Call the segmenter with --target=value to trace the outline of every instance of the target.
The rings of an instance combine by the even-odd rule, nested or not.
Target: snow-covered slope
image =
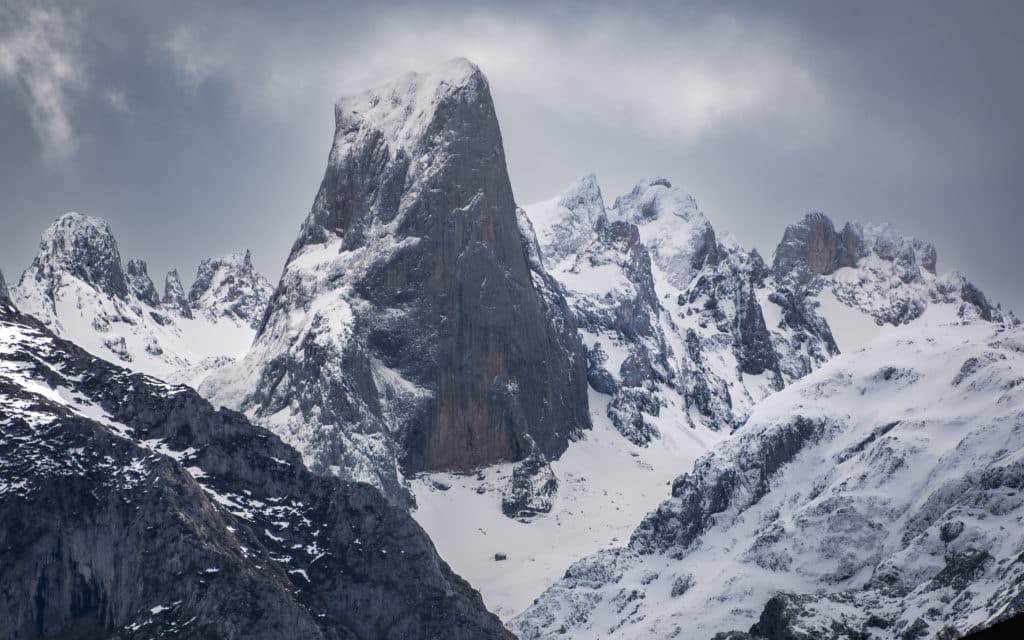
[[[160,299],[142,260],[131,260],[124,267],[114,236],[105,220],[72,212],[62,216],[43,233],[38,253],[10,294],[21,311],[33,315],[59,335],[70,339],[96,355],[162,379],[196,385],[206,374],[245,352],[251,342],[255,326],[270,295],[270,285],[252,269],[252,262],[242,257],[203,262],[195,287],[195,304],[186,300],[176,271],[167,275],[164,298]]]
[[[612,538],[624,539],[631,519],[653,510],[666,480],[743,424],[774,392],[807,376],[843,350],[859,351],[894,328],[879,324],[849,297],[839,298],[837,280],[873,282],[872,296],[884,298],[908,267],[859,251],[843,267],[827,256],[829,274],[816,274],[805,266],[821,259],[805,250],[789,251],[788,268],[769,268],[755,251],[746,251],[727,234],[715,234],[692,198],[664,179],[643,181],[608,212],[595,176],[580,178],[554,199],[525,207],[519,222],[531,256],[535,255],[563,293],[574,315],[587,353],[591,417],[596,428],[536,478],[545,482],[541,503],[550,513],[528,509],[529,517],[503,517],[502,506],[515,482],[513,465],[481,469],[478,475],[427,474],[414,481],[418,507],[414,513],[455,567],[474,581],[490,605],[505,618],[557,579],[570,562],[606,546]],[[983,318],[962,300],[953,305],[937,298],[928,322]],[[921,264],[934,268],[935,254],[926,244],[901,238],[889,230],[889,243],[915,247]],[[851,225],[846,238],[861,238],[861,225]],[[791,227],[778,254],[795,241]],[[805,269],[809,272],[797,278],[790,272]],[[811,218],[832,225],[824,215]],[[498,551],[508,558],[495,562]]]
[[[956,304],[934,304],[920,319],[881,334],[866,349],[837,357],[788,388],[759,403],[737,435],[697,461],[692,472],[673,482],[672,497],[642,521],[627,546],[606,550],[573,565],[562,579],[511,624],[521,638],[633,638],[710,637],[716,633],[750,628],[754,637],[780,637],[780,629],[809,638],[868,632],[877,638],[904,637],[910,629],[929,637],[948,627],[962,633],[1019,611],[1024,593],[1024,569],[1018,560],[1024,548],[1024,495],[1018,491],[1024,479],[1024,331],[997,323],[960,321]]]
[[[654,446],[643,447],[630,443],[615,429],[607,415],[608,397],[590,390],[592,429],[550,465],[559,485],[548,514],[524,520],[505,516],[502,506],[515,466],[511,463],[488,466],[470,474],[431,473],[418,475],[412,482],[417,505],[412,515],[430,535],[442,556],[483,595],[485,604],[502,619],[509,619],[530,604],[536,596],[562,576],[569,563],[608,546],[627,540],[636,523],[662,500],[680,467],[690,466],[696,457],[727,437],[725,432],[697,431],[679,422],[653,418],[660,437]],[[505,555],[503,561],[494,559],[498,553]]]
[[[570,562],[625,538],[640,518],[658,504],[669,480],[715,443],[727,439],[735,420],[784,381],[797,377],[777,360],[800,360],[806,371],[824,360],[828,326],[811,336],[820,320],[798,300],[782,300],[790,315],[769,299],[769,271],[757,255],[742,250],[726,236],[711,250],[695,250],[712,231],[689,197],[665,180],[643,182],[620,200],[644,215],[609,215],[595,177],[586,175],[552,200],[523,208],[519,224],[534,267],[539,287],[562,289],[587,351],[590,409],[594,430],[571,444],[565,454],[537,476],[546,483],[553,477],[558,488],[528,508],[526,517],[506,507],[521,465],[492,465],[469,475],[426,474],[413,481],[417,505],[414,516],[426,528],[447,560],[480,589],[488,605],[505,618],[514,614],[558,578]],[[657,244],[663,264],[678,271],[694,270],[685,294],[673,285],[644,242],[645,227],[653,245],[662,235],[672,235],[676,242]],[[764,306],[772,330],[750,321]],[[817,344],[821,350],[813,361],[808,354]],[[757,367],[757,347],[767,363]],[[495,562],[495,552],[508,556]],[[811,335],[800,343],[796,335]]]

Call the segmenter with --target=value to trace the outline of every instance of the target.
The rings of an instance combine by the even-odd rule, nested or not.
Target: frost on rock
[[[251,269],[251,261],[239,260],[238,277],[225,276],[201,298],[199,308],[207,312],[202,318],[195,318],[176,271],[167,274],[164,297],[160,299],[143,260],[133,259],[123,266],[116,241],[107,222],[73,212],[60,217],[44,232],[37,255],[10,294],[19,308],[43,322],[58,334],[71,339],[98,356],[115,360],[142,372],[194,385],[209,372],[201,363],[237,356],[247,347],[270,294],[269,284]]]
[[[669,638],[681,636],[733,638],[822,637],[958,637],[1024,610],[1024,569],[1018,559],[1024,546],[1024,496],[1018,490],[1024,480],[1024,383],[1024,330],[996,323],[962,321],[953,313],[949,322],[932,321],[891,328],[867,348],[837,357],[755,406],[745,426],[673,482],[671,497],[645,518],[625,547],[606,550],[576,563],[509,627],[521,638]]]
[[[848,222],[839,233],[829,218],[822,213],[811,213],[799,222],[788,227],[775,253],[773,268],[776,277],[802,295],[813,297],[829,290],[843,305],[862,311],[880,324],[901,325],[919,318],[931,304],[957,304],[959,316],[967,320],[978,319],[986,321],[1013,322],[1013,317],[992,306],[981,291],[959,273],[937,275],[937,253],[933,245],[914,238],[901,235],[890,225],[866,225]]]
[[[266,278],[255,270],[250,251],[246,250],[243,254],[233,254],[217,259],[204,259],[198,267],[196,279],[190,288],[188,298],[189,306],[215,320],[224,316],[244,322],[255,329],[261,321],[274,288]]]
[[[539,451],[535,451],[514,466],[510,481],[502,496],[502,511],[507,517],[528,523],[532,518],[550,512],[558,487],[558,481],[545,456]]]
[[[787,298],[758,253],[745,251],[727,236],[718,238],[693,198],[664,179],[645,180],[616,200],[612,211],[606,210],[594,175],[578,179],[556,198],[524,208],[539,245],[538,253],[546,268],[564,290],[586,348],[588,381],[595,390],[613,397],[606,410],[615,427],[630,441],[643,447],[659,437],[658,423],[679,423],[716,430],[730,430],[740,425],[751,405],[817,367],[838,352],[827,325],[809,301]]]
[[[165,275],[164,292],[162,302],[169,310],[189,319],[193,318],[192,310],[187,297],[179,275],[176,269],[172,269]]]
[[[321,188],[300,232],[252,349],[242,362],[209,380],[203,391],[218,401],[242,410],[299,448],[312,468],[372,482],[403,503],[408,501],[403,474],[430,469],[467,469],[504,460],[520,460],[529,454],[527,435],[548,458],[557,457],[588,424],[584,357],[571,316],[558,317],[561,293],[532,268],[519,227],[488,82],[476,66],[460,58],[430,73],[408,74],[382,87],[337,101],[336,130]]]
[[[713,229],[693,197],[663,177],[639,182],[631,192],[616,199],[612,209],[612,217],[636,224],[653,261],[661,268],[670,284],[678,288],[683,288],[690,283],[697,271],[707,264],[715,262],[717,254],[717,240]]]
[[[152,307],[158,307],[160,302],[158,294],[154,285],[148,274],[148,270],[145,261],[133,259],[126,264],[125,273],[129,288],[132,294],[141,301]]]

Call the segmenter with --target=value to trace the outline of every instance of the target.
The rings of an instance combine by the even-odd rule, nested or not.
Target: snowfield
[[[605,414],[608,398],[591,390],[590,397],[594,428],[550,466],[561,483],[551,512],[526,523],[506,517],[501,511],[501,498],[513,467],[512,463],[488,467],[475,474],[430,473],[417,476],[412,483],[417,505],[412,515],[428,533],[441,554],[456,571],[480,591],[488,608],[505,620],[523,610],[574,561],[607,546],[626,541],[639,520],[663,499],[679,469],[690,466],[696,457],[727,437],[725,433],[693,430],[679,421],[665,420],[657,423],[663,437],[650,447],[633,446],[616,431]],[[495,553],[507,554],[507,560],[495,561]]]
[[[995,324],[942,322],[956,312],[933,305],[934,315],[888,331],[862,350],[838,356],[810,375],[758,404],[738,434],[698,460],[692,472],[675,480],[672,497],[641,522],[627,545],[615,546],[578,562],[509,626],[523,638],[672,638],[683,632],[707,639],[719,632],[747,629],[781,607],[764,608],[775,594],[788,594],[782,620],[813,637],[830,637],[838,627],[859,630],[870,627],[874,638],[895,638],[915,626],[933,634],[948,627],[962,633],[1014,612],[1024,589],[1024,569],[1017,560],[1024,548],[1024,496],[1019,491],[1024,457],[1024,331]]]

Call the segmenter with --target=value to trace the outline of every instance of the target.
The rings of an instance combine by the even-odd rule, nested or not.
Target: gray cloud
[[[502,125],[514,188],[522,203],[549,197],[579,174],[596,171],[608,200],[649,175],[666,175],[693,192],[716,226],[768,254],[787,223],[809,210],[823,210],[839,220],[891,221],[904,231],[937,242],[942,267],[962,269],[997,298],[1023,309],[1024,297],[1014,279],[1022,264],[1017,245],[1024,229],[1020,214],[1024,89],[1015,79],[1024,48],[1015,33],[1023,14],[1017,4],[841,3],[796,2],[770,8],[763,3],[627,4],[576,3],[508,5],[453,2],[429,6],[311,3],[303,13],[277,4],[182,3],[112,8],[99,0],[72,8],[31,3],[0,20],[0,192],[4,193],[3,269],[15,273],[27,264],[42,226],[66,208],[110,218],[127,255],[148,257],[154,272],[174,265],[187,270],[203,256],[251,246],[263,271],[275,276],[316,189],[332,135],[332,104],[337,97],[461,54],[479,63],[490,79]],[[59,166],[45,158],[62,149]],[[30,15],[46,15],[35,28]]]
[[[82,82],[82,69],[77,55],[78,35],[74,18],[63,11],[37,4],[20,5],[16,3],[0,8],[0,81],[18,93],[22,99],[47,157],[56,160],[64,159],[75,151],[76,140],[69,114],[71,94]]]

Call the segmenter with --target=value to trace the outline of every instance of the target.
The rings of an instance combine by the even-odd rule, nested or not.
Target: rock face
[[[510,483],[502,498],[502,512],[508,517],[527,523],[533,518],[551,511],[553,500],[558,488],[558,481],[549,463],[542,453],[536,450],[514,467]]]
[[[526,207],[545,267],[564,290],[587,350],[588,381],[594,390],[609,397],[604,411],[618,431],[635,444],[643,447],[660,437],[659,423],[673,429],[679,423],[716,430],[738,427],[752,404],[812,370],[838,352],[826,322],[818,316],[810,302],[787,295],[757,253],[745,251],[727,237],[719,239],[692,197],[663,178],[642,181],[606,211],[595,176],[578,179],[556,198]]]
[[[670,284],[678,288],[685,288],[701,268],[716,261],[718,245],[714,231],[693,197],[664,178],[658,178],[638,183],[631,192],[616,199],[613,208],[612,216],[637,225],[654,262],[661,268]]]
[[[45,231],[41,239],[38,253],[19,283],[21,289],[28,285],[27,279],[35,282],[36,286],[51,294],[60,287],[62,276],[66,274],[73,276],[104,294],[123,299],[128,296],[128,287],[116,242],[107,222],[99,218],[89,217],[76,212],[69,212],[61,217]]]
[[[351,474],[394,492],[396,458],[406,472],[433,469],[465,469],[502,460],[520,460],[528,454],[527,435],[546,456],[560,456],[572,438],[588,427],[584,358],[573,326],[558,326],[546,315],[544,293],[535,284],[519,229],[498,126],[487,81],[476,66],[457,59],[431,74],[408,74],[392,84],[337,102],[335,139],[324,178],[246,362],[211,381],[203,390],[220,402],[239,407],[298,447],[315,470]],[[239,389],[249,390],[240,403],[233,397]]]
[[[830,218],[821,213],[816,212],[806,215],[802,221],[787,227],[775,254],[773,268],[778,272],[786,274],[794,272],[801,281],[815,276],[830,274],[842,267],[853,267],[865,253],[864,241],[862,231],[848,223],[838,234]]]
[[[671,497],[644,519],[625,547],[609,549],[579,561],[531,607],[509,624],[520,638],[635,638],[714,637],[718,639],[959,637],[1024,610],[1024,535],[1017,522],[1024,517],[1020,452],[1024,450],[1024,385],[1022,381],[1024,330],[1000,323],[954,322],[891,328],[868,348],[835,359],[757,405],[742,429],[673,482]]]
[[[5,303],[10,303],[10,298],[9,291],[4,278],[2,272],[0,272],[0,304]]]
[[[191,308],[179,275],[176,269],[173,269],[165,275],[164,293],[162,300],[163,304],[178,312],[182,316],[190,319],[193,317]]]
[[[189,291],[188,300],[190,307],[214,318],[225,316],[235,318],[256,328],[262,319],[274,287],[256,271],[252,261],[251,253],[247,250],[242,254],[233,254],[217,259],[204,259],[199,265],[196,279]]]
[[[429,539],[405,512],[390,505],[374,488],[309,474],[296,451],[234,412],[216,411],[189,388],[171,386],[111,365],[50,334],[43,326],[5,304],[0,307],[0,497],[0,558],[5,585],[0,597],[0,638],[192,637],[197,638],[512,638],[498,620],[484,609],[480,596],[438,557]]]
[[[159,297],[155,287],[149,276],[146,262],[138,259],[131,259],[127,264],[125,268],[125,273],[128,286],[132,294],[141,301],[152,307],[158,307],[160,303]]]
[[[163,379],[197,384],[211,370],[239,355],[251,342],[256,324],[271,293],[268,283],[252,269],[251,259],[239,257],[204,262],[196,300],[200,317],[195,317],[175,270],[167,275],[163,300],[159,298],[144,260],[132,259],[123,267],[116,240],[107,222],[73,212],[60,217],[43,234],[38,254],[10,294],[18,308],[40,320],[59,335],[73,340],[90,352]]]
[[[1015,321],[1012,316],[991,305],[980,290],[959,273],[937,275],[937,252],[932,244],[898,234],[890,225],[864,225],[848,222],[838,234],[831,220],[822,213],[811,213],[800,222],[788,227],[775,253],[773,268],[774,276],[800,297],[818,297],[824,291],[831,291],[841,303],[870,315],[879,324],[903,325],[919,318],[931,304],[953,304],[959,307],[957,312],[962,318],[990,321]]]

